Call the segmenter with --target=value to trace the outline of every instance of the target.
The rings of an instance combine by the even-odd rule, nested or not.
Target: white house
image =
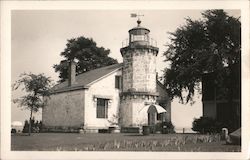
[[[52,94],[48,100],[48,105],[43,108],[42,120],[46,131],[76,131],[82,128],[88,132],[97,132],[112,126],[111,122],[115,117],[119,117],[119,123],[120,127],[137,127],[143,125],[153,125],[158,122],[167,121],[171,121],[171,108],[170,101],[164,86],[158,81],[156,71],[156,58],[159,49],[152,43],[152,40],[149,35],[150,30],[140,26],[141,21],[137,20],[138,26],[129,30],[129,42],[125,47],[121,48],[121,53],[123,57],[123,63],[108,66],[89,71],[76,76],[75,69],[75,62],[70,62],[69,75],[69,79],[64,82],[57,85],[51,91]]]

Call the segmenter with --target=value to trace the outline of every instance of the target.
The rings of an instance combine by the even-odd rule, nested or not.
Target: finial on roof
[[[141,23],[141,21],[139,17],[137,21],[138,27],[139,27]]]
[[[139,27],[141,23],[140,17],[145,15],[141,14],[131,13],[131,17],[133,18],[138,17],[138,18],[137,22],[138,26]]]

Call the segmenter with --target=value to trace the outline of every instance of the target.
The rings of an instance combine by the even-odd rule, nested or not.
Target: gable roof
[[[52,93],[56,93],[68,91],[74,90],[87,88],[93,83],[115,71],[121,68],[122,67],[122,63],[118,63],[120,64],[116,64],[103,67],[99,68],[83,73],[76,76],[76,82],[74,85],[70,86],[68,86],[68,80],[65,81],[56,85],[52,88]]]

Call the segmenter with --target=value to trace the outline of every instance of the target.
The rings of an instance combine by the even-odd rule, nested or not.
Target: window
[[[122,88],[122,77],[120,76],[115,76],[115,88],[120,89]]]
[[[108,99],[97,98],[97,111],[96,109],[97,113],[97,118],[108,118]]]
[[[162,115],[163,114],[159,113],[157,115],[157,121],[158,121],[162,120]]]
[[[131,40],[132,42],[137,41],[148,41],[148,36],[146,35],[132,35],[131,39],[132,38]]]

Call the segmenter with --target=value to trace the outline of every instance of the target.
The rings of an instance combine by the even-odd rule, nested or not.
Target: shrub
[[[24,133],[28,133],[29,131],[29,124],[28,120],[25,120],[25,122],[22,132]]]
[[[162,131],[162,123],[156,123],[154,127],[154,132],[161,131]]]
[[[34,117],[31,121],[31,133],[36,133],[42,131],[42,121],[38,122],[40,121],[35,121]],[[22,132],[24,133],[28,133],[29,131],[29,121],[27,120],[25,120],[24,126]]]
[[[174,128],[175,128],[171,121],[169,122],[162,122],[162,132],[165,133],[175,133]]]
[[[201,117],[197,119],[195,118],[192,124],[192,130],[195,131],[196,131],[203,134],[208,133],[218,133],[220,132],[223,125],[219,122],[218,122],[215,120],[209,117]]]
[[[16,133],[17,132],[16,129],[12,128],[11,131],[11,133]]]
[[[121,133],[139,133],[139,127],[121,127]]]
[[[167,133],[175,133],[174,129],[174,125],[170,122],[159,122],[152,126],[148,126],[150,127],[150,133],[155,133],[159,131],[162,133],[166,134]]]

